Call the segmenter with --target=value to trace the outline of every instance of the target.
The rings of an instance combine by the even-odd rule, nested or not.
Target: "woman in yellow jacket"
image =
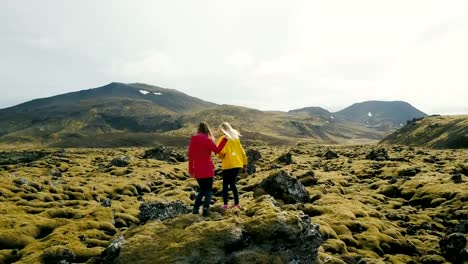
[[[232,190],[234,198],[234,207],[240,208],[239,201],[238,193],[236,185],[237,178],[242,169],[247,165],[247,157],[245,152],[240,142],[239,138],[241,135],[237,130],[233,129],[231,125],[227,122],[223,122],[219,127],[223,134],[218,140],[219,143],[225,138],[229,139],[228,140],[224,148],[218,155],[219,158],[222,159],[223,179],[223,201],[224,203],[223,208],[226,209],[228,208],[228,188]]]

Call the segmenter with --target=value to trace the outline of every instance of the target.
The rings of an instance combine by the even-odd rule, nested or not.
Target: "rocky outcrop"
[[[338,158],[338,154],[335,152],[329,149],[323,156],[324,158],[328,160]]]
[[[102,252],[100,256],[94,258],[87,262],[89,264],[111,264],[115,263],[114,260],[119,256],[120,252],[121,249],[125,241],[124,237],[122,236],[118,236],[117,238],[113,240],[107,248]]]
[[[151,221],[144,225],[132,228],[123,233],[125,243],[119,245],[120,249],[117,256],[105,252],[118,252],[112,249],[114,243],[100,256],[111,255],[114,259],[108,258],[104,261],[91,263],[133,263],[137,262],[142,264],[151,263],[246,263],[299,263],[312,264],[317,263],[318,248],[322,242],[322,236],[318,225],[311,223],[310,218],[300,211],[284,211],[278,207],[273,197],[266,195],[259,198],[243,213],[235,215],[226,215],[226,217],[206,218],[191,214],[183,215],[163,221]]]
[[[140,211],[138,215],[139,220],[143,223],[147,222],[149,220],[163,220],[174,217],[178,215],[189,213],[190,211],[189,207],[184,203],[180,201],[173,201],[175,202],[165,203],[152,202],[146,203],[142,203],[139,209]]]
[[[293,163],[292,153],[290,152],[283,154],[279,157],[276,160],[276,162],[287,165],[289,165]]]
[[[176,152],[174,149],[160,145],[152,149],[146,150],[143,155],[144,160],[145,159],[150,159],[148,158],[155,159],[164,161],[177,162],[183,162],[187,161],[187,157],[186,156]]]
[[[255,190],[254,195],[258,197],[264,194],[268,194],[287,203],[305,203],[310,200],[310,196],[302,183],[285,171],[280,171],[274,174],[263,180],[257,189]]]
[[[453,233],[441,239],[439,243],[443,256],[448,260],[452,261],[454,263],[467,263],[464,261],[468,261],[468,257],[466,254],[467,248],[467,244],[466,235],[462,233]]]
[[[261,159],[262,157],[261,153],[259,151],[250,149],[246,152],[248,162],[246,170],[248,175],[251,175],[256,172],[256,165],[257,161]]]
[[[45,151],[24,151],[22,152],[0,152],[0,165],[16,164],[23,163],[29,163],[34,161],[39,160],[51,154],[51,152]]]
[[[387,150],[384,148],[377,148],[379,149],[374,149],[366,155],[366,159],[371,160],[382,161],[389,160],[389,156]]]
[[[111,161],[111,165],[118,167],[126,167],[130,164],[131,158],[129,156],[123,155],[119,155],[121,156],[116,157]]]

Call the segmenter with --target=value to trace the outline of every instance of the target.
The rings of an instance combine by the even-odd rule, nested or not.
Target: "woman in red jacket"
[[[205,197],[203,209],[203,216],[208,216],[212,193],[212,189],[214,173],[214,166],[211,157],[212,152],[218,153],[222,150],[226,143],[227,139],[220,142],[220,143],[217,147],[214,142],[211,131],[207,123],[201,122],[199,125],[197,134],[191,137],[188,153],[189,163],[189,174],[197,180],[200,190],[196,198],[193,213],[198,215],[198,213],[202,198]]]

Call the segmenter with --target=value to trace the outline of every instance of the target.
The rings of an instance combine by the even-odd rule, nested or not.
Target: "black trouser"
[[[238,191],[236,186],[237,176],[239,175],[241,168],[231,168],[233,169],[229,169],[223,170],[223,201],[226,206],[228,203],[228,187],[232,190],[234,198],[234,202],[237,206],[239,203]]]
[[[195,201],[194,209],[194,213],[198,213],[199,208],[201,204],[202,198],[205,197],[204,204],[204,210],[208,210],[210,205],[212,195],[213,177],[211,177],[207,178],[197,179],[198,184],[200,189]]]

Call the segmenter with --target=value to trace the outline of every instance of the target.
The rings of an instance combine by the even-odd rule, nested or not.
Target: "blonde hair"
[[[240,132],[232,128],[232,126],[227,122],[223,122],[219,127],[224,134],[225,134],[228,139],[239,139],[240,135],[241,136]]]

